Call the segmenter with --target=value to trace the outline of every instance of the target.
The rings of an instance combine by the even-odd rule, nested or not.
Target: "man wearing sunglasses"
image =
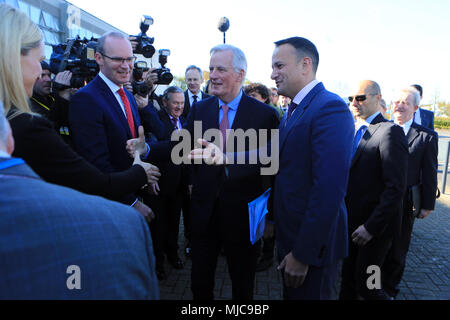
[[[99,39],[95,57],[100,69],[99,73],[91,82],[81,89],[72,97],[69,110],[69,121],[74,144],[78,153],[102,171],[108,173],[122,171],[131,167],[132,161],[125,148],[127,140],[138,136],[138,128],[141,124],[135,97],[122,86],[130,80],[136,58],[133,54],[131,43],[125,35],[117,32],[108,32]],[[136,195],[130,193],[120,201],[132,206],[148,219],[153,213],[150,208],[138,200]]]
[[[376,266],[380,268],[391,245],[394,234],[399,232],[400,225],[402,200],[406,187],[406,181],[408,161],[408,147],[402,128],[384,119],[379,110],[379,104],[381,97],[381,91],[379,85],[373,81],[366,80],[359,83],[354,95],[349,96],[350,108],[357,120],[355,126],[356,131],[353,142],[352,158],[346,200],[348,213],[349,255],[344,261],[342,272],[342,279],[340,299],[354,299],[361,298],[369,300],[386,300],[390,298],[383,289],[378,286],[373,288],[366,285],[371,274],[367,271],[369,266]],[[383,268],[380,275],[383,277]]]

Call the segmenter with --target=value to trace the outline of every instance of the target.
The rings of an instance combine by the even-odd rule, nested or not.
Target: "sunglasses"
[[[366,100],[367,99],[367,95],[358,95],[354,96],[349,96],[348,98],[350,102],[354,102],[353,101],[354,98],[357,102],[361,102]],[[370,95],[375,95],[373,94],[367,94]]]

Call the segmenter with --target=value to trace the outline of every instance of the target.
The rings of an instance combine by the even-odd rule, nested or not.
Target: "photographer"
[[[31,23],[29,29],[23,30],[20,24],[12,26],[0,19],[0,94],[15,140],[15,150],[12,156],[22,158],[41,177],[48,182],[65,186],[87,193],[106,197],[115,200],[119,199],[128,193],[137,191],[146,184],[156,182],[160,176],[158,168],[142,161],[137,156],[131,164],[120,172],[110,173],[103,173],[89,163],[70,148],[54,130],[51,124],[47,119],[32,112],[28,102],[32,95],[35,82],[41,75],[42,70],[40,62],[44,59],[44,49],[42,32],[35,24]],[[0,8],[5,15],[16,11],[0,4]],[[145,216],[149,222],[152,217],[152,212],[148,212]]]

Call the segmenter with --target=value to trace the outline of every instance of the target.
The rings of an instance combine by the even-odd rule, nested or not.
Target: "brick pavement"
[[[450,195],[446,194],[441,196],[436,205],[436,210],[427,218],[423,220],[416,220],[414,227],[410,249],[407,258],[407,264],[404,276],[400,286],[399,300],[450,300],[450,269],[449,264],[450,242]],[[161,300],[191,300],[190,280],[191,260],[186,258],[181,252],[184,247],[183,226],[180,222],[180,257],[186,262],[183,270],[176,270],[166,263],[165,268],[169,278],[159,282]],[[259,300],[282,300],[282,292],[281,277],[274,266],[268,270],[257,273],[256,277],[254,299]],[[231,300],[231,281],[228,275],[226,263],[224,256],[220,256],[216,272],[215,295],[216,300]],[[334,292],[335,296],[340,283],[337,283]]]

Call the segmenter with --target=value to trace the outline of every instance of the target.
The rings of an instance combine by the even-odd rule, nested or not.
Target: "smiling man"
[[[81,89],[72,97],[69,110],[69,121],[74,144],[77,152],[103,172],[108,173],[122,171],[129,168],[133,162],[125,148],[127,140],[138,136],[137,129],[140,124],[140,120],[135,97],[122,86],[130,79],[136,57],[133,54],[131,44],[127,37],[117,32],[108,32],[99,39],[95,57],[100,69],[99,74],[87,85]],[[145,217],[152,214],[150,208],[138,200],[136,195],[129,194],[120,201],[126,204],[131,205]]]
[[[407,183],[407,191],[403,199],[403,211],[401,232],[394,235],[393,244],[388,254],[383,266],[384,273],[383,284],[386,292],[392,297],[396,297],[399,291],[399,285],[404,271],[415,218],[422,219],[426,218],[434,208],[436,199],[437,179],[437,170],[438,136],[435,132],[421,125],[417,124],[414,120],[414,113],[418,110],[420,102],[420,97],[418,92],[412,88],[405,88],[399,92],[394,100],[393,117],[395,123],[402,127],[408,142],[409,153]],[[414,214],[413,206],[414,190],[417,190],[420,200],[421,208],[416,208],[418,213]]]

